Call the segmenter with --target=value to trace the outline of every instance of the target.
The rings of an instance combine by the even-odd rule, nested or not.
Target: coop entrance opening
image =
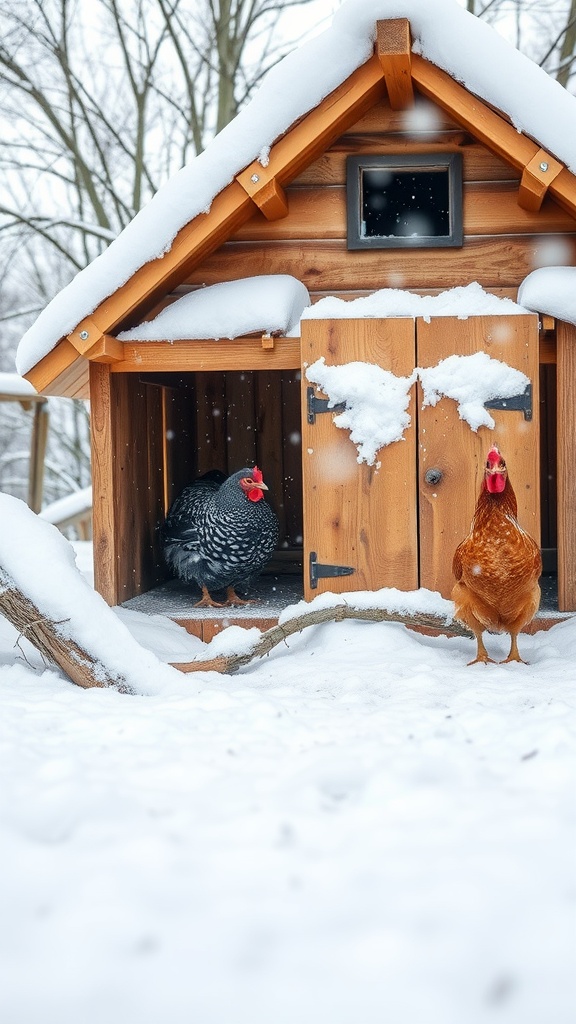
[[[150,593],[132,597],[126,604],[131,607],[169,615],[174,618],[257,619],[277,618],[281,608],[302,598],[302,497],[300,387],[300,371],[219,371],[210,370],[180,374],[145,375],[140,382],[147,388],[160,389],[162,439],[160,472],[162,479],[164,516],[181,490],[199,476],[212,470],[222,470],[227,476],[242,468],[258,466],[269,489],[266,497],[276,513],[279,523],[279,542],[273,558],[247,595],[255,603],[239,609],[194,609],[201,592],[194,586],[171,578],[162,563],[160,538],[157,532],[155,549],[149,554],[162,566],[158,584]]]

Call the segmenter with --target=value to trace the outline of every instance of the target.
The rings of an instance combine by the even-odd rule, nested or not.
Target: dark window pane
[[[362,172],[362,223],[361,236],[366,237],[399,237],[404,238],[450,236],[449,192],[449,173],[447,169],[423,171],[406,171],[382,168],[364,168]]]

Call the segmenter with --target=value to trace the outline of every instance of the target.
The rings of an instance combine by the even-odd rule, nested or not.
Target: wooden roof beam
[[[375,55],[363,65],[273,144],[266,167],[257,159],[238,175],[236,180],[248,194],[252,195],[255,184],[259,190],[264,190],[267,184],[275,182],[277,188],[288,184],[315,159],[323,154],[326,149],[376,102],[385,96],[386,91],[383,70]],[[252,180],[255,175],[258,179],[257,183]]]
[[[411,63],[412,59],[411,48],[410,23],[407,19],[393,19],[377,22],[377,29],[376,52],[384,74],[391,109],[398,110],[405,109],[413,105],[414,97],[411,74]]]
[[[260,335],[233,339],[208,339],[184,340],[173,343],[168,341],[124,342],[124,359],[110,365],[110,373],[134,373],[183,372],[204,370],[239,370],[296,369],[301,366],[300,337],[268,337]]]
[[[459,123],[504,160],[523,173],[526,167],[531,166],[541,151],[539,145],[520,132],[510,123],[454,80],[446,73],[417,54],[412,54],[412,78],[419,91],[442,107]],[[554,161],[560,168],[551,179],[547,190],[554,200],[573,216],[576,216],[576,178],[568,169]],[[546,162],[554,159],[546,154]]]
[[[418,91],[437,103],[472,134],[503,159],[513,164],[518,170],[522,170],[540,148],[528,138],[516,130],[510,123],[439,68],[417,54],[412,54],[412,77]]]
[[[79,355],[86,356],[89,350],[100,341],[103,335],[102,331],[87,317],[72,333],[67,336],[67,339]]]
[[[267,167],[255,161],[214,198],[209,214],[200,214],[181,229],[168,252],[143,266],[120,288],[94,311],[90,319],[102,334],[114,334],[119,324],[142,304],[151,302],[163,291],[169,290],[184,278],[191,265],[195,265],[220,246],[253,212],[253,202],[260,203],[276,216],[283,205],[281,186],[288,183],[364,113],[384,94],[383,72],[376,58],[371,58],[298,122],[271,147]],[[251,180],[254,175],[259,176],[257,183]]]

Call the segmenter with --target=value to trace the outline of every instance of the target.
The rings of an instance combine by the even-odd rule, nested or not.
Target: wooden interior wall
[[[245,466],[260,466],[270,492],[268,499],[278,515],[280,526],[279,548],[287,550],[302,547],[302,479],[300,429],[300,380],[297,371],[235,371],[153,375],[145,379],[160,386],[163,397],[165,448],[164,508],[167,509],[180,490],[197,476],[215,468],[229,474]]]

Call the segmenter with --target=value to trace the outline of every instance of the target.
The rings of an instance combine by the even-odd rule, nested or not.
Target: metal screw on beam
[[[539,166],[541,171],[543,172],[547,171],[549,167],[549,163],[542,161]]]
[[[258,174],[254,173],[251,177],[251,181],[254,183],[258,183],[260,179]]]
[[[89,339],[89,332],[85,330],[81,330],[79,334],[80,339],[84,341]]]

